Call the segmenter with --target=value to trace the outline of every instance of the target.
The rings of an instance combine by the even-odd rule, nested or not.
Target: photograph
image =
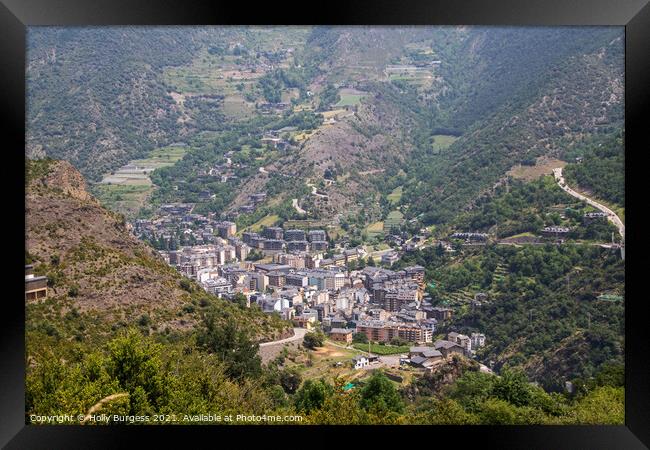
[[[25,36],[25,425],[71,425],[625,425],[626,354],[625,229],[625,26],[339,25],[29,26]]]

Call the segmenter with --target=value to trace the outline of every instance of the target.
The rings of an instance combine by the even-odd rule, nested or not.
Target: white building
[[[353,358],[354,366],[355,369],[361,369],[368,366],[369,362],[368,358],[362,355],[358,355]]]
[[[472,350],[475,350],[485,345],[485,335],[481,333],[472,333],[471,336],[471,346]]]

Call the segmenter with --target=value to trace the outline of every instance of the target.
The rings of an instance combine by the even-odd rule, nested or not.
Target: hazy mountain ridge
[[[181,116],[175,103],[159,80],[161,66],[187,63],[198,46],[193,40],[191,31],[175,27],[156,29],[129,27],[117,29],[72,28],[68,29],[33,28],[29,31],[27,101],[27,155],[45,155],[70,161],[86,175],[94,179],[157,146],[174,141],[182,129],[176,120]]]
[[[430,210],[433,205],[444,205],[447,211],[430,215],[429,221],[448,220],[457,208],[467,207],[472,199],[499,180],[511,167],[525,160],[544,155],[562,158],[566,151],[593,134],[611,133],[623,126],[623,88],[622,41],[617,40],[591,54],[573,56],[572,60],[552,69],[547,80],[527,98],[512,100],[482,121],[472,126],[469,131],[454,143],[442,157],[436,156],[428,157],[417,179],[427,181],[418,185],[412,185],[414,194],[429,200],[419,204],[415,211],[422,213]]]
[[[280,171],[294,174],[315,162],[317,179],[327,167],[339,166],[345,176],[381,167],[384,171],[376,179],[404,171],[409,174],[409,198],[431,197],[412,213],[451,208],[463,208],[523,159],[544,154],[556,156],[583,136],[603,129],[603,122],[615,127],[622,119],[622,42],[618,28],[585,28],[391,27],[315,27],[303,41],[287,32],[296,45],[296,61],[305,80],[317,91],[330,82],[365,87],[371,95],[361,103],[357,116],[315,133],[295,155],[274,162]],[[85,29],[32,31],[29,61],[28,153],[36,156],[45,154],[68,160],[93,179],[160,145],[191,137],[203,120],[186,120],[188,115],[213,114],[214,107],[184,110],[170,95],[161,78],[163,67],[188,64],[202,47],[235,43],[252,46],[262,35],[260,29],[186,29],[175,27],[156,30],[154,36],[137,27],[119,31]],[[418,55],[441,62],[432,69],[433,77],[415,90],[413,97],[394,95],[382,99],[372,98],[378,93],[405,89],[399,82],[386,83],[385,67]],[[344,185],[330,188],[343,211],[360,199],[353,193],[373,194],[374,187],[362,177],[348,176]],[[437,130],[465,133],[445,155],[430,155],[427,144],[418,141],[425,133],[435,134]],[[243,183],[243,196],[234,197],[234,209],[246,200],[248,183],[256,189],[266,185],[266,176],[258,173],[259,181]],[[424,221],[448,220],[449,214],[435,214]],[[488,164],[488,170],[475,171],[482,164]]]

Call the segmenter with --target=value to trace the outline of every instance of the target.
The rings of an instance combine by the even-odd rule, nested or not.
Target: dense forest
[[[601,293],[624,295],[624,263],[616,252],[591,246],[573,245],[546,245],[517,248],[510,246],[497,246],[465,250],[453,256],[432,248],[404,256],[397,267],[421,263],[427,270],[427,279],[436,286],[427,288],[434,303],[440,306],[451,306],[454,302],[454,293],[467,291],[487,293],[488,303],[471,307],[469,299],[462,305],[451,323],[441,328],[439,332],[456,331],[464,333],[485,332],[490,340],[480,357],[493,363],[496,368],[509,367],[524,368],[533,379],[549,389],[561,389],[564,382],[577,378],[589,378],[606,362],[623,362],[624,317],[624,304],[600,300]]]
[[[566,238],[572,240],[585,240],[603,243],[610,241],[612,232],[617,233],[616,227],[605,219],[589,220],[583,216],[594,209],[570,196],[559,187],[551,175],[529,182],[518,180],[509,180],[507,184],[500,186],[490,195],[483,196],[477,200],[473,208],[469,211],[458,215],[450,224],[456,229],[494,233],[495,238],[504,238],[525,235],[530,236],[539,235],[544,226],[565,226],[571,229]]]
[[[574,156],[580,158],[580,162],[571,164],[564,170],[565,177],[569,183],[574,183],[581,187],[589,190],[597,197],[621,206],[625,206],[625,182],[624,178],[625,170],[625,159],[623,142],[624,136],[619,133],[605,136],[600,139],[596,138],[573,149],[566,157]]]
[[[64,408],[73,415],[84,414],[100,399],[107,399],[102,405],[102,414],[131,416],[149,416],[152,424],[155,416],[168,423],[190,423],[187,417],[213,411],[221,415],[300,416],[296,424],[618,424],[623,422],[623,377],[620,365],[605,365],[593,380],[580,384],[581,389],[571,396],[552,394],[530,384],[522,372],[505,370],[500,377],[479,372],[475,363],[458,356],[438,371],[424,377],[411,387],[400,390],[379,370],[353,391],[344,391],[342,383],[334,384],[321,380],[301,380],[299,373],[283,368],[279,360],[263,368],[254,354],[254,346],[248,339],[245,331],[233,324],[215,328],[207,315],[204,324],[194,339],[178,341],[160,336],[146,336],[136,329],[124,330],[100,349],[72,348],[66,364],[59,359],[62,352],[57,345],[50,345],[51,351],[41,364],[29,371],[27,379],[27,414],[57,414]],[[51,337],[50,344],[61,343],[61,337]]]

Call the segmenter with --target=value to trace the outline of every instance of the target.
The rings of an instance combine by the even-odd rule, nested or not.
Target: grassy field
[[[336,107],[354,106],[360,104],[361,100],[365,95],[361,94],[341,94],[339,102],[334,105]]]
[[[447,148],[454,142],[458,139],[456,136],[446,135],[434,135],[433,137],[432,148],[435,152],[439,152]]]
[[[268,215],[264,217],[257,222],[248,227],[245,231],[250,231],[257,232],[261,231],[264,227],[268,227],[273,225],[279,219],[278,215],[272,214],[274,215]]]
[[[535,235],[533,233],[529,232],[526,232],[522,233],[507,237],[507,239],[513,239],[525,237],[535,237]]]
[[[403,192],[403,188],[404,187],[400,186],[396,188],[387,196],[388,201],[389,201],[394,205],[399,203],[402,197]]]
[[[311,104],[298,104],[300,105],[296,105],[293,109],[294,112],[307,111],[312,111],[316,108]]]
[[[254,106],[250,106],[244,99],[241,95],[230,95],[225,97],[222,109],[225,115],[235,119],[244,119],[254,115],[255,111]]]
[[[138,167],[137,171],[124,167],[105,175],[101,183],[94,184],[92,189],[93,193],[105,207],[123,214],[128,218],[133,217],[144,205],[148,197],[155,187],[148,176],[155,169],[172,165],[181,159],[189,149],[183,146],[169,146],[152,150],[147,158],[131,160],[128,165],[134,165]]]
[[[342,113],[344,113],[347,111],[344,109],[335,109],[337,110],[325,111],[321,113],[325,119],[326,119],[337,116],[338,115]]]
[[[289,220],[284,223],[285,229],[297,228],[295,229],[323,228],[328,226],[329,222],[324,220]]]
[[[265,74],[261,72],[254,73],[238,71],[235,61],[237,57],[230,55],[210,55],[206,49],[202,49],[189,65],[164,68],[163,80],[176,91],[183,94],[221,94],[228,95],[236,93],[236,85],[242,83],[247,86]]]
[[[299,133],[294,136],[294,139],[299,142],[305,140],[309,139],[317,130],[311,130],[313,131]]]
[[[298,88],[290,88],[285,91],[282,92],[281,97],[281,101],[283,102],[290,103],[292,99],[299,99],[300,95],[300,92]]]
[[[399,211],[393,209],[388,215],[384,223],[383,230],[387,232],[390,231],[391,227],[400,226],[403,222],[403,214]]]
[[[95,196],[104,206],[112,210],[123,214],[128,217],[132,217],[144,205],[149,194],[153,191],[153,186],[149,180],[149,184],[140,185],[128,184],[109,185],[107,184],[95,184],[92,190]]]
[[[516,165],[506,173],[516,179],[520,179],[524,181],[533,181],[545,175],[552,175],[552,169],[566,166],[566,162],[556,159],[541,157],[536,160],[536,164],[533,166],[528,166]]]
[[[384,225],[384,221],[379,221],[374,223],[370,224],[366,227],[366,231],[368,234],[370,238],[372,238],[378,235],[383,234]]]
[[[345,235],[345,231],[339,226],[334,226],[332,227],[328,227],[327,232],[328,236],[335,240],[344,235]]]
[[[144,159],[133,160],[129,163],[141,166],[149,166],[157,168],[172,165],[183,158],[189,148],[181,146],[170,146],[156,149],[151,152],[148,157]]]
[[[395,354],[408,353],[410,348],[409,346],[396,346],[388,345],[370,344],[370,352],[379,355],[391,355]],[[355,343],[353,346],[356,349],[366,352],[368,352],[368,344]]]
[[[330,342],[326,341],[323,346],[312,350],[303,349],[302,354],[294,358],[293,365],[301,374],[303,379],[322,378],[332,382],[337,378],[342,378],[348,381],[356,379],[366,374],[366,371],[359,370],[355,370],[352,365],[352,358],[359,353],[353,349],[345,349],[331,344]]]

